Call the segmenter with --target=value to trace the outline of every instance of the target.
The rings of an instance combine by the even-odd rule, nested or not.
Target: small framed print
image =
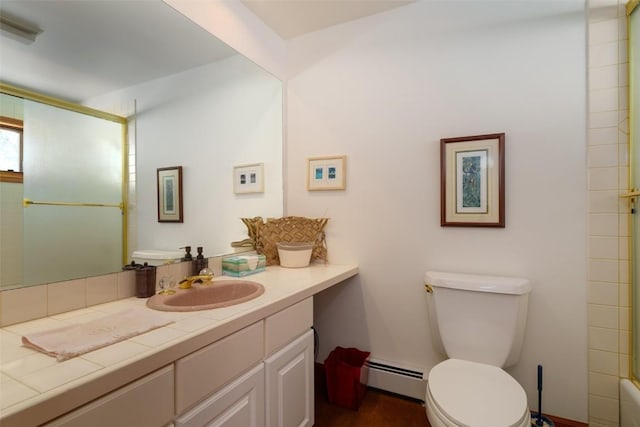
[[[157,175],[158,205],[158,222],[183,222],[182,180],[182,166],[173,167],[157,168]]]
[[[240,165],[234,167],[234,194],[260,193],[264,193],[264,167],[262,163],[257,163],[255,164]]]
[[[505,227],[505,133],[492,134],[441,139],[441,226],[494,227]]]
[[[330,156],[328,157],[316,157],[307,159],[307,189],[310,191],[333,190],[346,190],[346,156]]]

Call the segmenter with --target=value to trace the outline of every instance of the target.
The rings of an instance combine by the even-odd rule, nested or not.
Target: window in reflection
[[[15,119],[8,117],[0,117],[0,171],[15,172],[22,172],[22,150],[23,124],[22,120]]]

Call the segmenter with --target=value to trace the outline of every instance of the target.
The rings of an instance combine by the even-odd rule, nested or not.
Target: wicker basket
[[[317,259],[327,262],[327,251],[325,235],[323,230],[328,220],[327,218],[314,219],[302,217],[292,217],[268,219],[265,223],[261,217],[251,218],[243,218],[242,220],[247,227],[250,238],[255,242],[254,246],[257,252],[265,255],[267,265],[279,265],[279,261],[277,243],[282,242],[309,242],[314,244],[313,250],[311,256],[311,262]]]

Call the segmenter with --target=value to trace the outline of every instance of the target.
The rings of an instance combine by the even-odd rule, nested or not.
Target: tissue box
[[[223,259],[222,264],[222,274],[235,277],[241,277],[257,273],[266,270],[266,259],[264,255],[260,254],[254,255],[239,255]]]

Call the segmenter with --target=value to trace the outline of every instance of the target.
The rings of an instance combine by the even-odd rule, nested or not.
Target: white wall
[[[545,367],[545,412],[578,421],[587,420],[586,259],[586,168],[585,21],[583,1],[559,2],[420,2],[389,12],[300,37],[288,42],[287,140],[287,214],[330,218],[327,233],[330,262],[358,262],[361,272],[357,278],[316,298],[316,323],[322,344],[318,361],[322,361],[336,344],[371,350],[373,356],[429,369],[441,359],[430,343],[422,275],[429,269],[529,277],[533,284],[526,337],[520,363],[509,370],[526,389],[531,407],[537,406],[536,365]],[[493,229],[440,227],[439,139],[444,137],[506,132],[506,229]],[[306,157],[335,154],[348,155],[346,192],[307,192],[305,188]]]
[[[282,93],[281,82],[242,56],[237,55],[209,65],[133,87],[91,102],[95,104],[116,105],[135,98],[137,109],[135,120],[136,164],[135,180],[137,203],[138,249],[174,249],[187,245],[192,246],[194,255],[196,246],[204,246],[206,256],[232,252],[230,242],[247,238],[247,230],[239,218],[258,216],[281,216],[283,203],[282,164]],[[158,167],[183,166],[184,223],[157,223],[157,195],[156,172]],[[233,192],[233,165],[264,163],[265,193],[236,195]]]
[[[202,27],[240,53],[276,76],[281,79],[284,75],[285,51],[284,41],[269,27],[238,0],[163,0],[169,5]]]

